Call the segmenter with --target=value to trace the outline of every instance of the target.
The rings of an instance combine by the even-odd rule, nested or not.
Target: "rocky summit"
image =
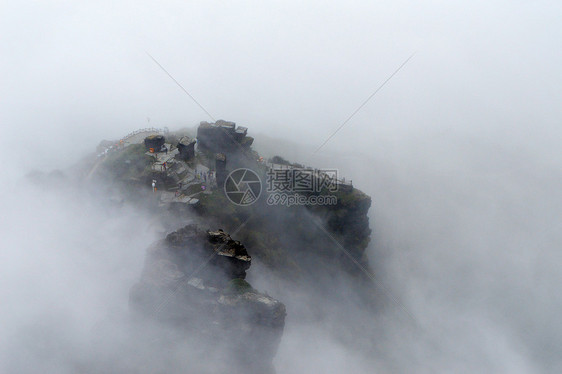
[[[86,184],[102,180],[101,192],[110,198],[111,206],[135,206],[147,214],[161,238],[148,246],[140,279],[131,289],[129,299],[134,331],[145,330],[138,337],[149,341],[142,345],[158,362],[167,361],[166,372],[183,372],[187,368],[206,374],[203,366],[216,359],[224,364],[219,372],[268,374],[275,372],[272,363],[284,331],[286,311],[285,303],[253,288],[245,279],[254,258],[259,264],[259,274],[270,280],[265,283],[273,293],[287,297],[283,287],[293,287],[304,295],[308,303],[298,310],[308,319],[325,314],[321,304],[311,301],[337,297],[360,298],[367,305],[375,305],[375,294],[370,287],[348,287],[345,294],[334,295],[332,285],[341,277],[349,277],[354,284],[368,284],[368,277],[360,269],[370,269],[365,253],[371,234],[368,215],[372,199],[334,170],[314,168],[288,161],[278,155],[267,159],[253,149],[254,138],[247,135],[248,129],[220,119],[214,123],[202,122],[196,130],[139,129],[114,142],[102,142],[95,155],[79,168]],[[346,336],[363,327],[344,313],[336,317]],[[180,352],[190,358],[187,363],[166,352]],[[344,337],[347,344],[354,344],[356,340]],[[217,373],[215,361],[213,369],[208,373]],[[201,358],[212,354],[212,360]],[[135,366],[130,372],[139,372]]]
[[[147,251],[145,265],[139,282],[133,286],[130,295],[130,307],[141,317],[153,319],[181,330],[211,346],[219,346],[227,351],[232,372],[273,373],[272,361],[283,333],[286,311],[283,303],[254,289],[244,279],[251,264],[251,257],[242,243],[233,239],[222,230],[206,230],[195,224],[190,224],[170,234],[150,246]]]

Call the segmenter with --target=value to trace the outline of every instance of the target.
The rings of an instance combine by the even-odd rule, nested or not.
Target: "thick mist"
[[[3,239],[0,278],[3,306],[0,315],[3,340],[0,348],[2,372],[51,372],[66,373],[76,372],[79,361],[87,361],[101,353],[90,349],[97,328],[103,320],[115,321],[123,318],[128,308],[128,294],[131,283],[137,279],[142,266],[144,248],[156,237],[148,216],[139,214],[131,207],[115,208],[108,199],[99,200],[88,188],[77,189],[67,180],[55,185],[32,185],[25,179],[21,179],[9,189],[3,191],[11,196],[3,201],[2,234]],[[121,329],[114,325],[115,334]]]
[[[558,251],[561,241],[558,217],[562,201],[560,168],[544,162],[527,148],[491,147],[486,139],[466,139],[449,135],[417,137],[420,144],[404,151],[399,163],[375,149],[373,158],[334,154],[339,170],[354,178],[354,183],[374,197],[370,215],[373,228],[370,259],[376,278],[392,297],[380,296],[389,307],[374,316],[351,310],[372,333],[375,352],[367,365],[362,357],[353,359],[354,365],[341,357],[352,357],[358,350],[340,346],[332,339],[325,349],[335,349],[339,354],[329,353],[331,373],[350,369],[365,373],[366,368],[378,368],[384,372],[428,372],[443,371],[466,372],[556,372],[560,370],[560,325],[556,314],[561,302],[554,289],[561,279],[556,266],[561,260]],[[268,148],[277,153],[291,151],[301,160],[306,158],[307,147],[276,142]],[[315,357],[319,365],[325,364],[316,344],[311,343],[308,351],[300,345],[301,357]],[[291,350],[289,329],[279,356]],[[295,340],[310,343],[310,331]],[[298,363],[288,372],[299,372]],[[413,321],[403,310],[403,306],[413,317]],[[311,362],[303,358],[303,367]]]
[[[0,193],[2,245],[0,267],[0,371],[8,373],[34,372],[73,373],[97,364],[125,370],[150,360],[147,370],[172,364],[170,372],[195,363],[182,361],[182,346],[171,350],[127,342],[128,291],[141,274],[146,246],[162,235],[162,228],[140,209],[127,204],[116,209],[95,180],[86,188],[69,185],[31,186],[23,176],[32,171],[67,170],[91,152],[102,139],[117,139],[135,129],[150,126],[191,127],[208,118],[144,53],[148,50],[213,116],[248,126],[258,152],[321,168],[334,168],[372,198],[370,260],[382,306],[373,314],[348,289],[352,286],[347,278],[334,278],[332,298],[316,299],[271,277],[256,262],[247,274],[253,286],[286,303],[288,312],[284,336],[274,362],[278,373],[465,372],[548,373],[562,370],[562,326],[557,317],[562,304],[559,294],[561,256],[562,158],[560,151],[562,110],[561,5],[555,1],[391,2],[239,2],[169,2],[156,4],[96,2],[79,4],[22,2],[1,4],[0,118],[3,124],[4,170]],[[312,152],[414,51],[414,58],[318,153]],[[339,329],[338,318],[345,317],[365,328],[360,332]],[[314,318],[308,303],[320,304],[324,312]],[[103,329],[103,344],[92,341]]]

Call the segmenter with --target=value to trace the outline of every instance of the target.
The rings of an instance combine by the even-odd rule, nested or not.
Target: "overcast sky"
[[[441,369],[510,372],[538,372],[560,368],[562,325],[557,321],[562,302],[558,296],[561,239],[558,221],[562,203],[562,129],[562,1],[393,1],[343,1],[143,2],[1,2],[0,10],[0,119],[4,133],[4,189],[30,170],[66,168],[104,139],[117,139],[135,129],[150,126],[176,128],[195,125],[209,117],[145,54],[150,52],[214,118],[231,120],[248,127],[260,149],[260,135],[306,145],[298,150],[288,143],[268,142],[270,153],[283,153],[290,160],[337,168],[373,197],[371,220],[374,236],[370,257],[380,277],[426,329],[436,332],[434,337],[414,339],[390,323],[389,353],[379,360],[404,373],[436,351],[427,349],[427,341],[440,342],[435,364]],[[413,58],[366,104],[316,156],[311,154],[414,52]],[[280,352],[282,372],[299,372],[282,358],[298,349],[303,340],[287,330],[295,345],[282,345]],[[5,229],[5,236],[29,222],[22,211]],[[332,368],[346,367],[347,352],[332,344],[328,350],[341,360]],[[302,373],[319,369],[313,353],[311,361],[299,366]],[[103,223],[103,214],[93,213],[88,225]],[[4,199],[5,212],[19,207]],[[64,204],[57,200],[49,205],[59,210]],[[110,243],[116,249],[123,244],[117,239]],[[16,251],[20,242],[13,242],[9,251]],[[39,225],[37,233],[53,230]],[[26,244],[31,249],[42,242]]]
[[[146,54],[150,52],[215,118],[224,118],[247,126],[255,133],[262,132],[319,146],[410,54],[417,54],[340,132],[326,147],[349,146],[367,153],[373,145],[399,146],[420,134],[451,132],[462,136],[474,135],[512,144],[532,143],[542,148],[555,146],[559,134],[557,127],[561,114],[561,3],[556,1],[440,1],[410,2],[401,0],[384,2],[264,1],[146,2],[2,2],[0,40],[2,86],[0,115],[9,135],[3,139],[18,142],[45,160],[47,155],[64,164],[60,156],[51,154],[55,136],[68,137],[67,148],[92,147],[102,138],[117,138],[148,123],[157,126],[193,125],[208,118]],[[24,153],[18,164],[29,169],[33,160]]]

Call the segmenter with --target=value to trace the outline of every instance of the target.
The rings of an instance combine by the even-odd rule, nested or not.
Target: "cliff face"
[[[238,147],[249,148],[253,142],[254,138],[247,136],[247,128],[243,127],[236,128],[236,123],[222,120],[218,120],[214,123],[202,122],[198,128],[197,133],[198,142],[201,147],[214,152],[236,151]]]
[[[336,193],[338,204],[331,206],[325,206],[320,209],[313,207],[312,211],[326,222],[326,226],[331,233],[337,237],[338,241],[354,259],[362,263],[368,269],[368,261],[364,255],[370,240],[371,230],[369,226],[368,212],[371,206],[371,198],[360,190],[354,188],[349,191],[340,191]],[[350,263],[349,259],[342,258],[343,267],[350,272],[357,268]]]
[[[267,196],[250,206],[240,207],[231,204],[221,191],[215,191],[200,198],[200,204],[195,208],[201,218],[231,230],[238,228],[248,217],[249,219],[239,232],[239,237],[259,260],[272,271],[283,277],[292,279],[307,278],[314,280],[321,276],[328,276],[342,270],[353,275],[361,273],[347,254],[367,268],[368,262],[364,254],[370,240],[371,231],[368,214],[371,204],[371,198],[359,190],[355,188],[334,192],[338,203],[331,205],[288,206],[267,204]]]
[[[185,330],[188,335],[204,342],[211,347],[221,347],[226,350],[234,372],[259,373],[274,373],[271,362],[275,354],[283,332],[286,310],[282,303],[253,289],[244,279],[252,260],[244,246],[221,230],[211,231],[192,224],[169,234],[166,238],[155,243],[148,249],[144,268],[139,282],[131,289],[130,300],[131,308],[141,316]]]

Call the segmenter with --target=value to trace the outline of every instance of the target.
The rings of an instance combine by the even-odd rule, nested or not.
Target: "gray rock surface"
[[[283,332],[286,310],[283,303],[252,288],[244,279],[251,262],[251,257],[244,246],[222,230],[204,230],[197,225],[191,224],[167,235],[165,239],[156,242],[148,249],[144,268],[139,282],[130,291],[130,307],[141,316],[185,330],[185,335],[199,339],[212,346],[216,344],[226,348],[234,372],[259,373],[273,373],[272,360],[275,354]]]

